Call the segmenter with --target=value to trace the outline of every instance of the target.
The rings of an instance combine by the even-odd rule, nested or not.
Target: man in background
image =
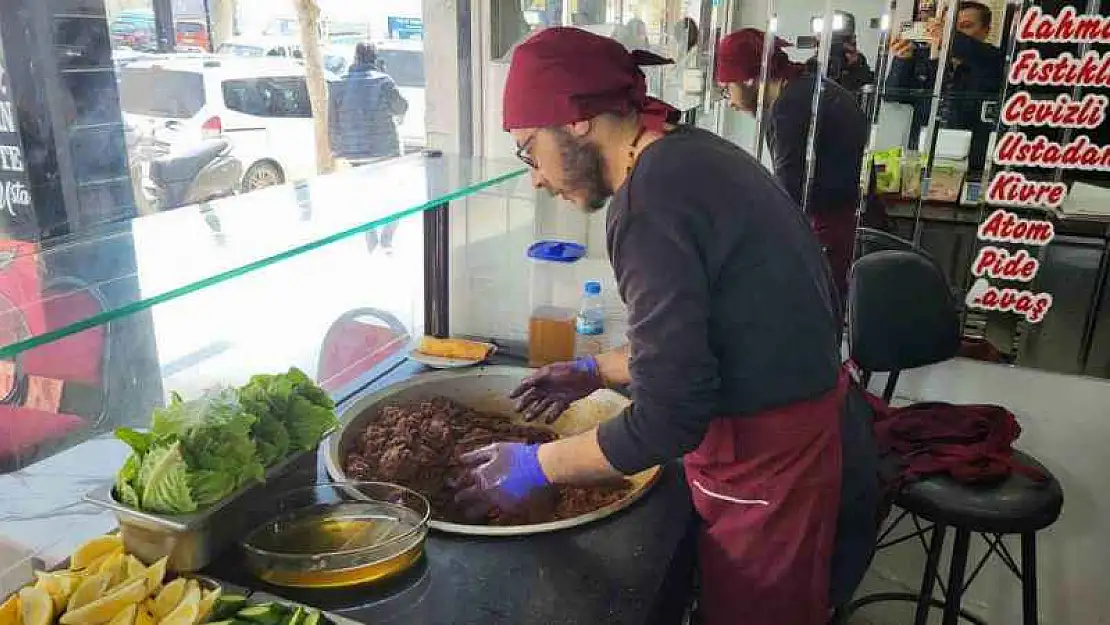
[[[379,69],[376,47],[368,43],[361,43],[356,46],[354,62],[343,80],[332,85],[329,101],[329,132],[334,156],[354,167],[400,156],[401,148],[396,118],[404,115],[408,109],[408,104],[391,77]],[[367,233],[367,242],[371,253],[380,245],[387,254],[392,254],[392,241],[397,225],[394,221],[383,228],[380,234],[375,230]]]
[[[965,0],[957,5],[956,32],[950,46],[950,61],[946,66],[938,112],[938,120],[942,128],[973,131],[969,166],[973,170],[982,170],[992,124],[984,120],[983,109],[985,104],[998,100],[1004,79],[1004,58],[1002,52],[988,41],[993,17],[991,9],[979,1]],[[938,17],[929,20],[927,28],[929,43],[925,46],[896,36],[891,42],[891,68],[887,83],[887,99],[914,105],[914,112],[910,146],[917,145],[920,129],[928,125],[931,106],[931,96],[939,66],[939,58],[945,35],[947,5]],[[922,150],[928,146],[916,146]]]

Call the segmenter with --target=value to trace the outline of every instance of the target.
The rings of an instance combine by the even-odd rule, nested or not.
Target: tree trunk
[[[232,39],[234,35],[234,25],[237,0],[208,0],[211,23],[213,32],[211,33],[213,50],[218,49],[220,45]]]
[[[295,0],[307,78],[307,83],[314,119],[317,169],[319,174],[331,173],[335,166],[329,139],[327,84],[325,78],[318,29],[320,10],[316,0]]]

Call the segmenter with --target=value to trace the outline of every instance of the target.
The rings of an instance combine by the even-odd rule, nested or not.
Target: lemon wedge
[[[185,593],[187,584],[185,578],[178,578],[163,587],[155,599],[153,612],[155,619],[160,621],[176,608],[180,604]]]
[[[69,611],[77,610],[94,601],[99,597],[108,589],[108,585],[110,581],[110,576],[102,574],[97,574],[85,578],[69,598],[68,605]]]
[[[111,620],[108,625],[133,625],[136,619],[138,608],[138,604],[133,604],[125,608],[114,617]]]
[[[145,574],[147,585],[149,595],[153,595],[161,589],[166,572],[168,563],[168,555],[157,561],[145,570]]]
[[[127,555],[125,567],[126,575],[126,579],[130,580],[145,574],[147,567],[137,558],[132,555]]]
[[[181,603],[186,604],[195,604],[199,605],[202,597],[202,591],[198,581],[194,579],[188,579],[187,581],[186,590]]]
[[[112,554],[123,551],[122,539],[117,535],[104,535],[83,543],[74,553],[71,559],[70,570],[79,570],[88,568],[94,562]]]
[[[122,550],[113,553],[107,557],[100,567],[97,573],[109,575],[109,588],[113,588],[123,582],[126,578],[127,555]]]
[[[65,594],[59,581],[51,573],[36,572],[37,581],[33,587],[43,590],[51,597],[55,611],[60,612],[64,610],[68,598]]]
[[[151,608],[152,603],[148,601],[143,603],[138,606],[137,614],[135,620],[134,625],[157,625]]]
[[[140,578],[123,585],[109,594],[78,609],[70,611],[63,615],[60,621],[62,625],[103,625],[112,621],[114,617],[126,608],[142,601],[146,595],[146,588],[145,579]]]
[[[54,612],[54,602],[50,595],[44,589],[33,587],[26,587],[18,591],[22,625],[52,625]]]
[[[13,594],[0,605],[0,625],[21,625],[21,610],[19,594]]]
[[[195,625],[199,614],[199,607],[197,603],[189,604],[183,603],[158,623],[158,625]]]
[[[197,623],[205,623],[210,616],[216,603],[222,594],[222,588],[218,587],[215,589],[203,594],[199,604],[199,611]]]

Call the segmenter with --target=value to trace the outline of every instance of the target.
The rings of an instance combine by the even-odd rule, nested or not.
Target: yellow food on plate
[[[106,592],[110,580],[110,576],[105,574],[95,574],[84,579],[69,598],[68,605],[69,611],[77,610],[94,601]]]
[[[37,581],[35,587],[45,590],[53,600],[56,612],[60,613],[65,610],[70,598],[82,580],[79,576],[66,572],[47,573],[43,572],[36,572]]]
[[[204,623],[208,621],[208,617],[210,616],[215,605],[222,593],[222,588],[218,588],[203,594],[199,604],[199,608],[198,623]]]
[[[122,611],[140,602],[145,598],[147,593],[145,579],[139,578],[122,586],[103,597],[78,609],[69,611],[60,618],[61,625],[104,625],[110,622]]]
[[[150,607],[151,603],[149,602],[144,602],[138,606],[137,614],[135,620],[134,625],[156,625],[156,620]]]
[[[202,592],[199,584],[200,583],[193,579],[189,579],[187,582],[186,589],[180,603],[176,606],[175,610],[183,606],[195,605],[199,608],[202,597]]]
[[[25,587],[18,592],[22,625],[51,625],[54,617],[54,602],[50,595],[44,590],[34,587]]]
[[[465,360],[480,361],[486,358],[490,350],[490,345],[462,339],[441,339],[424,335],[420,340],[417,351],[430,356]]]
[[[199,603],[188,603],[183,601],[176,609],[159,622],[159,625],[196,625],[199,615]]]
[[[156,621],[160,621],[177,607],[181,603],[186,591],[187,580],[183,578],[178,578],[163,587],[155,599],[153,613]]]
[[[20,602],[18,592],[7,598],[0,606],[0,625],[20,625],[21,621],[20,606]]]
[[[138,604],[133,604],[119,613],[110,621],[108,625],[134,625],[138,610]]]
[[[122,552],[124,547],[121,538],[117,535],[108,535],[95,538],[84,543],[75,551],[71,559],[70,570],[79,570],[88,568],[93,563],[117,552]]]
[[[165,556],[153,564],[145,570],[145,575],[149,594],[153,595],[161,589],[166,572],[168,563],[168,556]]]
[[[127,579],[126,572],[127,560],[127,556],[122,550],[112,554],[101,564],[99,569],[95,571],[103,575],[105,574],[109,576],[109,582],[108,587],[113,588]],[[93,573],[91,565],[89,571]]]
[[[126,572],[126,579],[130,580],[146,573],[147,568],[139,559],[132,555],[127,555],[125,568]]]

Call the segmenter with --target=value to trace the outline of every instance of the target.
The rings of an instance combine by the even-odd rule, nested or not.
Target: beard
[[[589,142],[577,140],[570,132],[562,128],[554,129],[556,141],[559,147],[564,179],[563,184],[565,191],[584,192],[586,197],[583,210],[589,214],[604,208],[612,193],[604,177],[604,160],[600,150],[597,146]]]
[[[754,116],[757,114],[759,97],[759,85],[757,84],[740,84],[738,89],[740,97],[740,103],[741,110]]]

